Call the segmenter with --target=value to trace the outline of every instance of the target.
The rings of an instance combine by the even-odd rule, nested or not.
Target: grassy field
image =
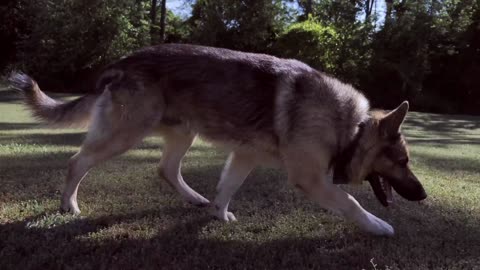
[[[92,170],[80,187],[79,202],[82,213],[81,217],[58,214],[58,203],[68,158],[77,151],[84,135],[82,130],[49,130],[36,123],[23,109],[15,95],[7,91],[0,91],[0,269],[103,269],[107,268],[138,269],[152,268],[159,269],[480,269],[480,117],[474,117],[411,113],[404,129],[411,146],[412,164],[419,179],[423,182],[429,196],[423,203],[408,202],[397,196],[395,206],[385,209],[378,203],[367,185],[346,188],[368,209],[394,226],[397,234],[392,238],[372,237],[361,232],[354,226],[322,210],[288,185],[284,173],[275,170],[258,169],[251,174],[230,205],[239,222],[225,224],[210,218],[205,209],[198,209],[183,202],[171,188],[157,177],[156,168],[161,155],[162,141],[157,138],[149,138],[137,148]],[[184,162],[184,176],[194,189],[211,199],[225,158],[225,153],[219,152],[202,142],[196,142]]]

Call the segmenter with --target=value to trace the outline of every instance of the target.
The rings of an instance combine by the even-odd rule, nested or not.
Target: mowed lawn
[[[0,90],[0,269],[301,269],[480,269],[480,117],[411,113],[404,129],[411,147],[412,167],[426,188],[429,198],[421,203],[409,202],[396,196],[395,205],[386,209],[378,203],[368,185],[346,187],[364,207],[393,225],[396,231],[394,238],[374,237],[361,232],[353,225],[323,210],[289,185],[284,172],[268,169],[257,169],[249,177],[232,202],[230,207],[240,221],[226,224],[211,218],[206,211],[184,203],[173,189],[157,177],[157,165],[161,156],[162,143],[160,138],[148,138],[138,147],[93,169],[81,185],[78,198],[82,214],[78,217],[58,213],[60,193],[65,176],[68,158],[78,150],[84,136],[83,130],[51,130],[43,127],[33,120],[21,105],[15,93]],[[198,140],[184,161],[183,171],[185,179],[192,187],[211,200],[215,194],[215,189],[226,154]]]

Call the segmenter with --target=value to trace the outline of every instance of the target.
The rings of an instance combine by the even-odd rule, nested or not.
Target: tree
[[[365,3],[359,0],[337,1],[318,0],[314,1],[298,0],[298,4],[304,12],[297,18],[302,22],[311,10],[310,17],[324,27],[329,27],[336,33],[336,37],[334,41],[335,47],[329,49],[331,56],[325,61],[329,62],[333,61],[330,68],[323,66],[325,70],[358,87],[360,84],[361,78],[365,72],[365,66],[368,66],[371,56],[371,44],[374,27],[372,20],[368,19],[361,21],[357,19],[368,3],[369,12],[371,12],[372,2]],[[302,49],[300,44],[304,44],[304,40],[298,42],[299,46],[298,50]]]
[[[28,15],[27,24],[16,43],[17,53],[17,60],[16,67],[32,75],[42,83],[51,89],[64,89],[83,81],[84,77],[110,62],[138,48],[146,45],[148,34],[148,24],[145,24],[141,14],[137,12],[139,2],[106,0],[107,1],[96,0],[84,1],[41,0],[37,1],[26,1],[22,7],[21,15]]]
[[[191,35],[191,30],[187,21],[175,14],[170,10],[166,10],[165,43],[188,43]]]
[[[480,86],[477,77],[480,72],[480,22],[479,0],[384,0],[385,14],[376,15],[376,0],[183,0],[192,5],[192,14],[186,18],[179,17],[166,8],[166,0],[94,0],[76,1],[54,0],[5,0],[0,5],[0,69],[15,67],[36,77],[44,86],[46,82],[75,85],[88,74],[138,48],[162,42],[185,42],[263,53],[273,53],[281,57],[297,58],[326,71],[363,90],[370,98],[374,106],[390,107],[404,99],[410,99],[413,109],[444,112],[480,113]]]
[[[207,45],[250,51],[263,52],[270,51],[277,35],[282,31],[288,16],[286,9],[281,0],[247,0],[243,1],[231,0],[198,0],[193,5],[192,15],[189,19],[189,23],[192,30],[191,42]]]
[[[155,31],[157,16],[157,0],[151,0],[150,15],[150,31],[151,45],[157,44],[156,43],[156,31]]]
[[[339,54],[338,48],[339,46],[339,35],[333,27],[323,25],[317,21],[310,17],[307,21],[292,24],[284,32],[280,34],[275,46],[275,53],[284,57],[293,58],[301,60],[320,70],[333,74],[338,74],[337,65]]]
[[[161,0],[161,9],[160,26],[160,41],[161,43],[165,42],[165,36],[166,12],[166,0]]]
[[[25,14],[25,11],[22,11],[20,7],[25,4],[23,0],[5,0],[0,5],[0,71],[7,67],[10,64],[16,61],[17,48],[16,44],[20,38],[21,34],[26,32],[26,30],[28,24],[27,19],[29,14]]]
[[[370,17],[372,13],[374,5],[375,5],[376,0],[366,0],[364,4],[365,18],[366,21],[369,20]]]

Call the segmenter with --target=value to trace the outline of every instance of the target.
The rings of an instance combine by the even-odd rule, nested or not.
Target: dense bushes
[[[303,61],[320,70],[323,70],[329,73],[336,74],[337,72],[336,68],[339,56],[339,44],[340,46],[339,36],[332,26],[324,26],[310,17],[307,21],[295,23],[289,26],[278,38],[274,51],[278,55],[290,58],[295,58]]]
[[[78,80],[78,74],[87,73],[93,69],[111,61],[135,49],[146,45],[148,38],[148,25],[140,18],[134,18],[134,9],[113,0],[103,1],[98,0],[82,1],[41,1],[25,1],[18,7],[25,16],[25,32],[14,42],[17,48],[16,57],[16,67],[30,73],[40,80],[59,87],[58,83]]]

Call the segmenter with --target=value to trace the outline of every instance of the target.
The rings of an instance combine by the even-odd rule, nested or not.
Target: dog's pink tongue
[[[392,188],[389,182],[387,181],[383,181],[384,187],[385,188],[386,200],[389,203],[387,204],[391,204],[393,203],[393,199]]]

